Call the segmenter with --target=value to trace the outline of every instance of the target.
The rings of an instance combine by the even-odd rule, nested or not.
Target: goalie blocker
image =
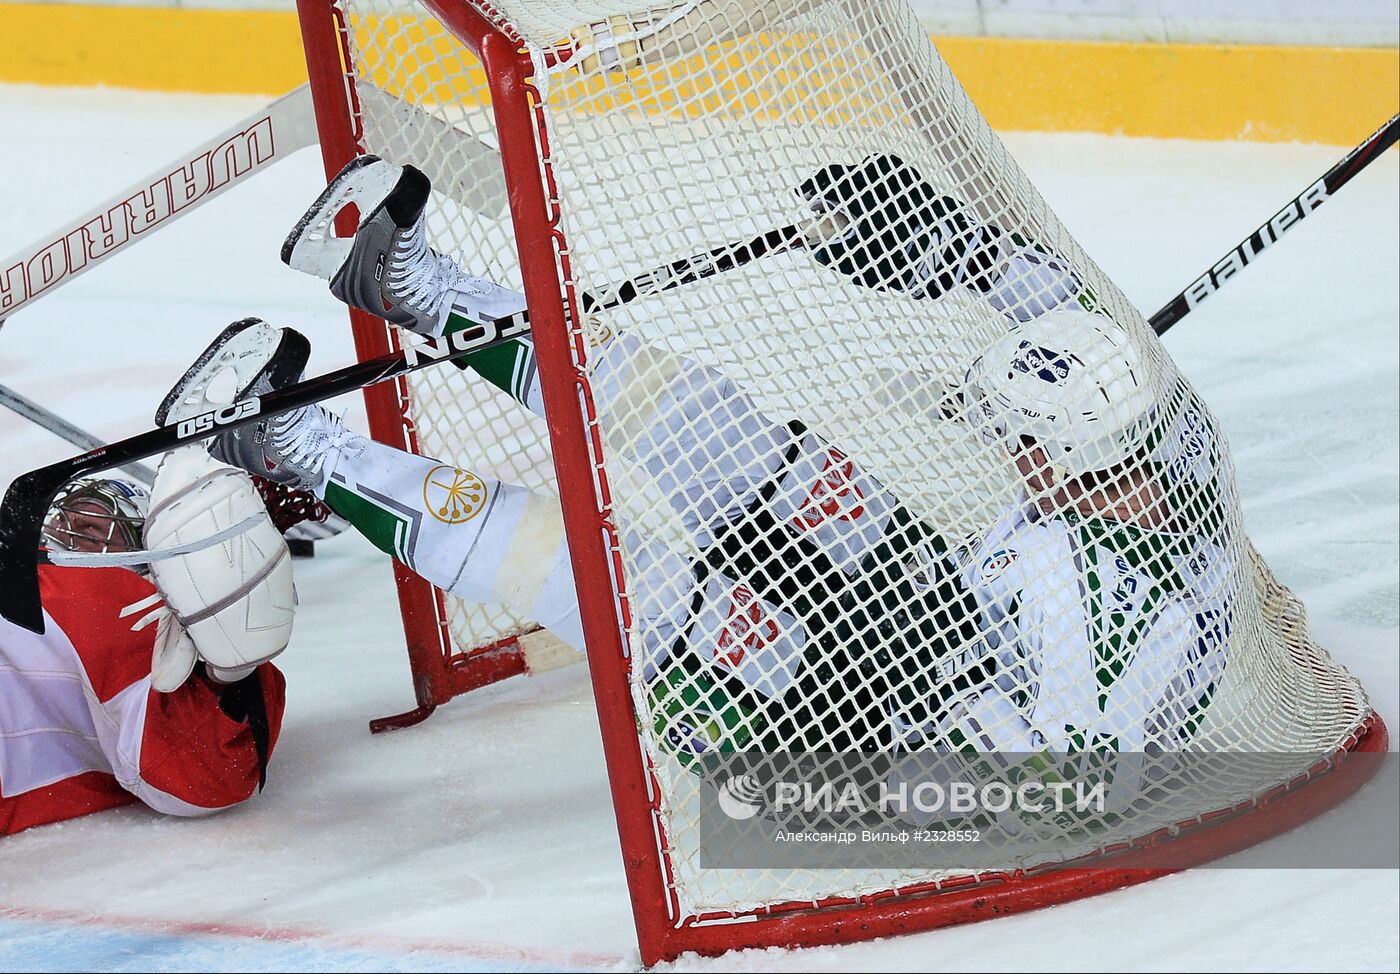
[[[163,693],[179,689],[202,660],[209,676],[221,684],[238,682],[285,650],[290,637],[295,604],[289,548],[248,473],[216,461],[198,445],[170,452],[159,465],[152,491],[122,480],[81,480],[66,490],[49,511],[43,530],[48,545],[47,560],[60,566],[87,569],[128,568],[147,578],[156,590],[149,598],[125,607],[123,616],[137,615],[133,631],[158,625],[152,664],[152,688]]]

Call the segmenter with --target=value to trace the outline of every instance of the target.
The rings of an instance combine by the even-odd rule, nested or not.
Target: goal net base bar
[[[462,652],[441,653],[430,646],[427,658],[414,665],[414,683],[418,706],[401,714],[370,720],[371,733],[405,728],[421,722],[431,715],[438,705],[455,697],[513,676],[537,674],[582,662],[579,653],[542,628],[506,637]]]
[[[1328,811],[1362,788],[1375,774],[1389,743],[1387,726],[1373,711],[1347,746],[1304,775],[1247,804],[1218,811],[1094,857],[1033,872],[970,875],[943,880],[935,886],[897,890],[878,897],[783,904],[748,922],[730,915],[698,916],[683,926],[652,929],[643,934],[642,962],[648,966],[690,952],[714,956],[732,949],[827,946],[969,923],[1035,910],[1129,887],[1220,859],[1280,835]]]
[[[369,724],[371,733],[379,733],[413,726],[427,719],[438,706],[460,695],[507,678],[529,672],[526,655],[518,637],[509,637],[463,653],[445,652],[429,645],[418,650],[419,658],[413,667],[413,682],[417,706],[400,714],[372,719]],[[410,643],[410,655],[415,651]]]

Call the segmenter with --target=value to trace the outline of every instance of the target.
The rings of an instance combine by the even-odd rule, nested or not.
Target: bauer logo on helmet
[[[1071,365],[1068,357],[1044,347],[1034,345],[1028,341],[1021,341],[1018,346],[1018,353],[1011,363],[1011,367],[1023,373],[1033,373],[1044,382],[1053,384],[1058,383],[1067,377],[1071,370]]]

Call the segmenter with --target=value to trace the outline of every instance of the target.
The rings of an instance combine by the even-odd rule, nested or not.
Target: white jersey
[[[983,613],[989,644],[998,655],[1001,689],[994,691],[962,721],[964,735],[991,749],[1016,751],[1109,749],[1138,751],[1150,743],[1171,746],[1187,738],[1224,666],[1230,617],[1225,584],[1229,563],[1221,547],[1193,536],[1148,531],[1099,519],[1064,517],[1036,519],[1029,508],[1007,513],[968,553],[965,578]]]
[[[1071,512],[1048,518],[1024,502],[1004,514],[980,539],[961,552],[964,580],[979,601],[990,645],[1001,663],[996,687],[968,694],[951,717],[959,735],[985,748],[1021,752],[1097,748],[1138,751],[1151,744],[1169,748],[1188,740],[1225,666],[1231,625],[1230,580],[1234,560],[1210,529],[1224,521],[1203,510],[1199,519],[1207,530],[1189,533],[1154,530]],[[1200,407],[1183,396],[1149,458],[1175,504],[1218,506],[1218,444]]]

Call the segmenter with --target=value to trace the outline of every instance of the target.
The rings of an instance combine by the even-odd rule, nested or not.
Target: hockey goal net
[[[907,5],[896,0],[706,0],[646,7],[621,0],[298,1],[328,173],[362,151],[423,168],[437,189],[429,223],[434,246],[478,273],[527,292],[549,425],[470,373],[443,366],[373,395],[370,420],[377,438],[561,497],[643,960],[732,946],[829,942],[963,920],[1087,894],[1153,875],[1122,856],[1094,875],[1064,864],[1142,846],[1151,837],[1251,811],[1235,843],[1284,826],[1298,782],[1356,749],[1384,748],[1385,732],[1356,681],[1311,640],[1301,604],[1272,575],[1243,535],[1230,457],[1213,421],[1135,309],[1065,231],[950,73]],[[989,866],[710,866],[704,839],[704,753],[949,750],[974,747],[980,728],[989,748],[1285,752],[1266,774],[1222,776],[1209,788],[1163,793],[1133,813],[1073,824],[1081,843],[1046,862],[1015,855]],[[1118,508],[1031,482],[1007,451],[1004,399],[969,397],[969,379],[1010,331],[1031,326],[1057,304],[1092,313],[1136,365],[1143,439],[1100,485],[1144,501]],[[459,603],[400,572],[401,601],[422,706],[522,669],[516,640],[533,625],[497,607]],[[588,314],[585,296],[667,263],[812,217],[796,189],[822,172],[856,196],[855,245],[833,231],[670,289],[651,276],[634,301]],[[785,431],[771,477],[800,476],[794,456],[815,455],[806,497],[784,511],[773,490],[732,488],[760,433],[732,419],[734,396]],[[884,504],[875,538],[821,541],[826,520],[853,522]],[[383,324],[357,316],[354,327],[363,356],[396,341]],[[1062,349],[1031,345],[1030,371],[1059,368]],[[684,449],[656,444],[659,416],[693,425],[667,427]],[[597,370],[624,337],[629,356]],[[999,603],[997,576],[1019,581]],[[657,582],[658,564],[690,566]],[[784,627],[802,629],[806,643],[784,642]]]

